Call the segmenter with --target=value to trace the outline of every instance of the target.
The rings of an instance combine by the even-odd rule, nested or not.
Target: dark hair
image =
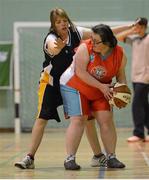
[[[148,22],[147,18],[143,17],[138,17],[136,20],[136,22],[140,25],[147,27],[148,23]]]
[[[60,8],[55,8],[51,10],[50,14],[50,18],[51,26],[49,30],[51,33],[51,31],[56,32],[55,23],[57,16],[59,16],[67,19],[69,23],[69,24],[75,32],[76,27],[75,26],[70,19],[64,9]]]
[[[108,25],[102,24],[98,24],[100,25],[97,25],[93,27],[92,26],[92,31],[97,34],[100,35],[101,39],[103,43],[104,44],[108,46],[113,48],[114,47],[117,45],[117,40],[113,33],[111,29]]]

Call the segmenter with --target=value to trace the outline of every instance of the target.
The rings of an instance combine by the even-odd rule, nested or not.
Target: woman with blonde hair
[[[57,110],[58,106],[62,105],[62,100],[60,92],[59,81],[61,75],[67,68],[71,63],[76,50],[74,50],[80,43],[82,39],[89,39],[92,31],[88,28],[79,27],[74,25],[70,19],[65,11],[61,8],[54,8],[50,13],[50,18],[51,26],[49,31],[44,41],[43,49],[45,56],[45,60],[43,63],[43,70],[42,70],[39,84],[38,97],[38,110],[37,117],[32,130],[32,135],[30,148],[27,154],[23,160],[15,163],[15,166],[24,169],[31,169],[35,168],[34,161],[34,157],[37,150],[41,142],[44,132],[44,130],[47,124],[48,120],[54,119],[58,122],[61,122]],[[92,166],[98,166],[105,165],[106,159],[104,155],[101,151],[100,145],[97,136],[94,120],[88,121],[87,130],[87,136],[91,146],[94,153],[92,160]],[[112,30],[116,33],[122,28],[119,27]],[[129,27],[127,25],[124,29]]]

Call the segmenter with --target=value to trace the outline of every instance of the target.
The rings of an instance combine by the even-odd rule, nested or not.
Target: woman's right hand
[[[105,84],[101,83],[100,87],[100,91],[104,94],[104,96],[108,101],[112,98],[113,94],[113,92],[111,88],[111,85],[109,84]]]
[[[68,39],[62,40],[61,38],[57,38],[54,43],[55,44],[55,48],[59,49],[60,51],[65,47],[67,40]]]
[[[62,38],[56,38],[58,39],[53,39],[48,41],[47,44],[47,50],[50,55],[54,57],[56,55],[58,55],[65,46],[67,41],[67,39],[65,40],[60,39]]]

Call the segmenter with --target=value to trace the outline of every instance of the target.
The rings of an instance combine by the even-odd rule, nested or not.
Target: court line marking
[[[147,166],[149,167],[149,158],[146,153],[142,150],[142,147],[138,144],[137,143],[137,147],[140,153],[143,157],[145,162],[146,162]]]
[[[21,156],[24,152],[22,150],[21,152],[16,154],[5,160],[0,162],[0,168],[7,164],[13,160],[17,157]]]

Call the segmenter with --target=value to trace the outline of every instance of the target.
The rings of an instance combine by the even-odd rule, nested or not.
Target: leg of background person
[[[34,157],[35,154],[41,142],[43,135],[45,127],[47,124],[47,120],[41,119],[37,119],[35,122],[35,123],[32,130],[31,144],[30,145],[29,154],[30,154]]]
[[[100,129],[101,138],[105,148],[107,154],[115,153],[116,144],[117,138],[115,127],[113,120],[113,116],[112,112],[108,111],[100,111],[99,113],[99,111],[95,113],[95,116],[99,125]]]
[[[70,120],[71,121],[68,128],[67,127],[66,136],[66,149],[67,155],[75,155],[77,151],[79,145],[83,134],[86,122],[85,117],[77,116],[73,117],[71,117]]]
[[[144,90],[143,84],[139,83],[133,83],[134,93],[134,95],[132,105],[132,113],[134,125],[134,129],[133,134],[138,137],[140,138],[144,138],[144,130],[145,120],[145,116],[143,104],[144,95],[143,88]]]
[[[96,128],[95,120],[88,120],[86,124],[86,128],[85,128],[88,141],[89,141],[91,147],[94,154],[95,155],[97,155],[101,153],[102,151],[101,152],[101,147],[99,141]]]
[[[146,126],[148,136],[146,138],[147,141],[149,141],[149,84],[145,84],[144,93],[144,104],[145,118],[145,128]]]

